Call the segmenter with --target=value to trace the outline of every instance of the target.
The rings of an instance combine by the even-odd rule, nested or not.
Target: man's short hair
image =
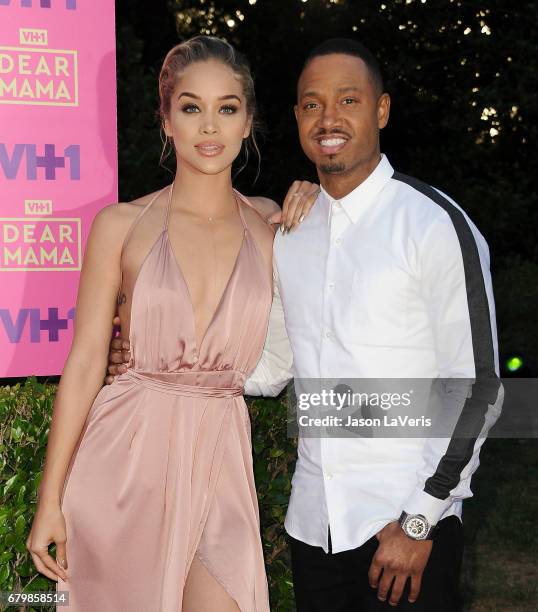
[[[358,41],[347,38],[332,38],[323,42],[310,51],[303,65],[302,72],[314,58],[332,54],[344,54],[360,58],[366,64],[372,80],[379,94],[383,93],[384,89],[383,78],[378,60],[372,52],[364,45]]]

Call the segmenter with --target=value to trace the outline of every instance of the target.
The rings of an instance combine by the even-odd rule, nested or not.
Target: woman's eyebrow
[[[183,92],[177,97],[178,101],[180,98],[184,96],[192,98],[197,100],[201,100],[201,97],[193,93],[189,92]],[[239,102],[241,103],[241,100],[237,95],[233,94],[228,94],[230,95],[225,95],[218,98],[220,100],[224,100],[235,99]]]
[[[190,97],[197,100],[201,100],[201,98],[195,94],[190,92],[182,92],[178,97],[177,99],[179,100],[182,96]]]

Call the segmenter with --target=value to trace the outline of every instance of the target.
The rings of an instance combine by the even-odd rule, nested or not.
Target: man
[[[487,243],[466,215],[452,200],[431,187],[395,172],[380,151],[379,132],[388,122],[390,106],[377,61],[361,44],[346,40],[329,40],[312,51],[299,78],[295,111],[302,148],[316,166],[322,190],[310,214],[296,231],[275,238],[274,260],[296,379],[355,378],[410,378],[475,379],[470,398],[460,396],[457,407],[463,417],[472,413],[474,430],[459,438],[461,426],[451,439],[300,438],[298,459],[286,522],[291,541],[294,581],[298,610],[380,610],[399,603],[400,609],[457,611],[461,606],[458,585],[463,543],[460,500],[471,495],[469,480],[478,464],[478,453],[486,432],[498,414],[503,397],[498,378],[497,342]],[[265,355],[244,388],[247,393],[275,393],[286,380],[286,365],[278,361],[285,353],[284,337],[273,320]],[[423,529],[422,537],[437,526],[433,539],[414,539],[413,524]]]
[[[465,391],[445,385],[444,409],[461,411],[452,438],[299,438],[298,458],[285,526],[290,537],[295,594],[298,612],[374,610],[390,609],[389,604],[403,610],[455,612],[462,607],[458,586],[463,547],[461,515],[462,499],[471,495],[470,479],[478,464],[478,453],[486,433],[498,415],[503,395],[498,376],[497,340],[487,243],[457,204],[436,189],[394,171],[386,157],[380,153],[379,132],[388,123],[390,104],[376,59],[355,40],[328,40],[310,53],[299,78],[295,111],[302,148],[317,169],[322,189],[313,209],[296,231],[277,233],[274,247],[275,296],[264,354],[245,386],[246,394],[277,395],[291,379],[375,378],[468,379]]]

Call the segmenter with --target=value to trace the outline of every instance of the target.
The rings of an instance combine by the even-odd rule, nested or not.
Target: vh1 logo
[[[19,28],[19,40],[21,45],[29,44],[30,45],[42,45],[46,46],[48,43],[48,31],[44,29],[26,28]]]
[[[18,180],[22,178],[31,181],[38,179],[38,170],[41,178],[51,181],[67,176],[68,180],[75,181],[80,180],[80,145],[73,144],[65,147],[62,154],[57,154],[55,144],[43,144],[42,154],[38,154],[38,144],[15,144],[10,152],[6,143],[0,143],[0,177],[9,180]]]
[[[68,310],[65,318],[59,317],[59,308],[55,307],[48,307],[46,315],[42,316],[40,308],[21,308],[13,316],[9,309],[0,308],[0,323],[10,343],[19,343],[23,337],[25,330],[29,330],[29,339],[31,343],[38,343],[42,341],[42,332],[46,333],[46,339],[49,342],[58,342],[60,339],[60,333],[64,330],[68,330],[69,326],[69,322],[74,320],[75,312],[74,307]]]
[[[77,0],[5,0],[0,0],[0,6],[13,6],[17,5],[23,8],[34,8],[32,7],[47,9],[59,6],[69,10],[77,10]]]

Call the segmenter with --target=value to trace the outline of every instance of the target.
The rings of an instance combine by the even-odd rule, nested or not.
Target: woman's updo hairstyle
[[[253,79],[248,61],[244,55],[237,51],[226,41],[216,37],[200,35],[192,38],[173,47],[166,55],[159,76],[159,88],[160,104],[158,114],[161,124],[161,138],[163,142],[160,164],[166,159],[174,149],[172,141],[164,132],[164,120],[170,113],[172,97],[179,77],[184,69],[193,63],[214,60],[220,61],[231,69],[241,81],[246,102],[247,112],[252,119],[252,127],[249,135],[245,140],[245,160],[238,172],[244,169],[248,163],[250,151],[255,153],[258,159],[258,174],[261,158],[259,148],[256,139],[256,134],[260,128]]]

